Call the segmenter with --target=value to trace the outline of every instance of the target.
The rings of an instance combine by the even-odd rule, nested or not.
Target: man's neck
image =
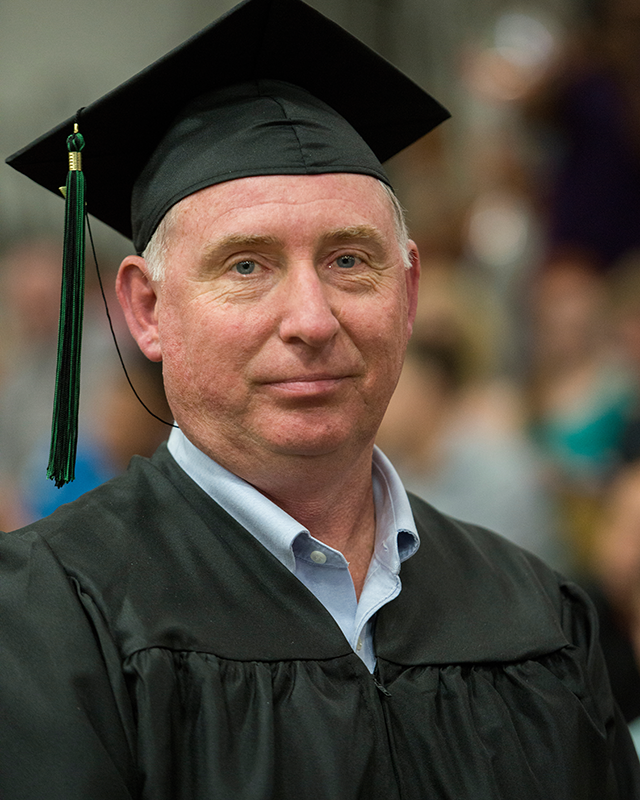
[[[376,522],[371,476],[371,458],[369,458],[367,476],[359,480],[328,482],[320,490],[317,485],[312,493],[298,494],[290,492],[275,494],[261,490],[272,501],[304,526],[314,538],[342,553],[347,561],[357,596],[361,593],[374,549]]]
[[[350,565],[350,570],[358,598],[362,589],[374,548],[376,524],[372,482],[372,462],[373,442],[354,457],[345,458],[337,454],[309,457],[276,456],[268,460],[253,459],[248,463],[229,463],[217,453],[206,453],[228,470],[252,485],[307,529],[313,537],[342,553]]]

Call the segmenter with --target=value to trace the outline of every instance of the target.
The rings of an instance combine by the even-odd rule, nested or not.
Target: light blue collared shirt
[[[378,610],[401,592],[400,565],[418,550],[419,538],[406,492],[393,466],[378,448],[374,448],[372,467],[373,492],[376,516],[376,534],[374,551],[361,595],[358,602],[346,559],[342,554],[311,536],[308,530],[251,485],[222,467],[194,446],[178,428],[173,428],[168,441],[169,451],[180,466],[202,489],[244,527],[308,588],[331,614],[351,646],[372,673],[375,667],[375,655],[373,645],[373,617]]]

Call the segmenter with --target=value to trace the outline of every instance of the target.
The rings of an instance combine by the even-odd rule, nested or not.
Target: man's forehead
[[[344,173],[332,173],[318,175],[277,175],[247,177],[204,188],[179,202],[173,209],[173,219],[181,222],[185,228],[201,225],[210,220],[222,223],[241,216],[274,219],[290,210],[294,211],[299,207],[306,207],[309,213],[313,213],[318,207],[334,210],[337,217],[344,217],[345,221],[335,227],[346,227],[357,225],[359,216],[363,221],[372,214],[385,216],[393,213],[391,199],[378,179],[363,175]]]
[[[379,190],[381,197],[384,191],[378,179],[363,174],[339,172],[308,175],[287,174],[250,176],[228,181],[202,189],[183,201],[187,202],[195,198],[209,196],[221,202],[243,202],[250,199],[253,204],[270,201],[279,197],[293,203],[304,202],[304,194],[310,200],[334,192],[345,195],[360,195],[364,201],[371,193]],[[291,192],[299,190],[301,194],[294,197]]]

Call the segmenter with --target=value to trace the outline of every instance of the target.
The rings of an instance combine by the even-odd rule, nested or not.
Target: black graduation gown
[[[422,543],[418,553],[402,566],[403,592],[378,613],[375,640],[379,669],[371,676],[326,610],[299,581],[185,475],[163,446],[151,461],[135,458],[128,472],[28,528],[4,536],[0,545],[0,793],[1,800],[266,800],[444,800],[608,800],[640,797],[637,761],[625,726],[614,708],[597,640],[594,615],[582,592],[500,537],[444,517],[420,500],[412,501]]]

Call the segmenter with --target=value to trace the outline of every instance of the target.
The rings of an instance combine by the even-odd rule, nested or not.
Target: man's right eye
[[[234,265],[233,269],[240,275],[249,275],[253,273],[256,268],[256,262],[249,260],[241,261]]]

